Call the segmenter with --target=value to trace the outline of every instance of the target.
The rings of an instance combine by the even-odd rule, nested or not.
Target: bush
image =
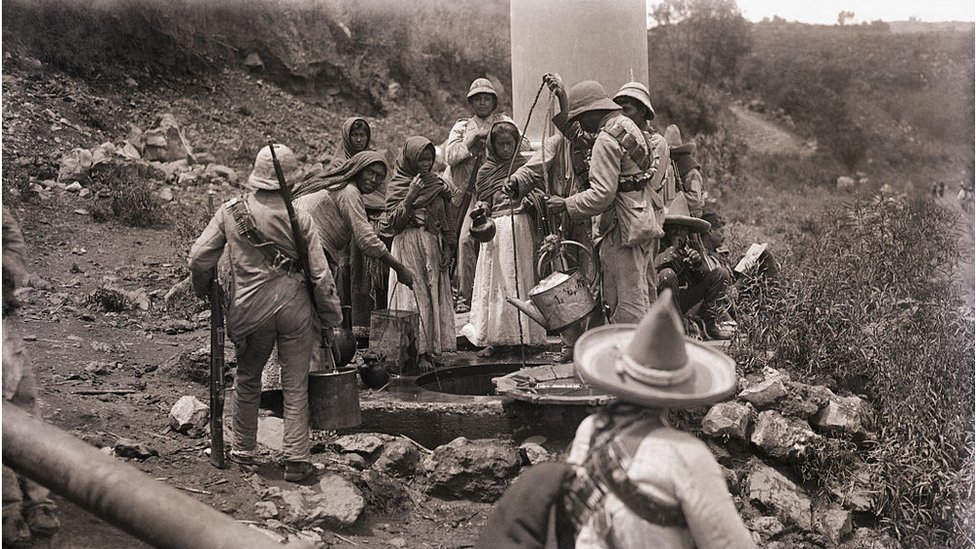
[[[162,203],[156,196],[149,181],[149,168],[140,164],[112,162],[94,166],[91,173],[94,204],[91,209],[92,218],[99,223],[114,220],[128,226],[136,227],[155,228],[164,226],[168,219]]]
[[[782,278],[772,282],[753,281],[736,301],[737,318],[750,343],[733,348],[734,355],[748,372],[771,363],[789,370],[797,379],[826,381],[833,389],[864,394],[874,405],[877,415],[877,443],[857,450],[882,485],[878,509],[884,526],[908,546],[961,547],[971,544],[971,521],[964,521],[973,494],[974,416],[974,321],[971,308],[965,305],[954,273],[960,258],[956,215],[929,201],[911,201],[902,196],[854,202],[824,216],[820,233],[800,240],[783,262]],[[838,460],[827,467],[813,467],[806,472],[823,484],[844,475],[848,460]]]

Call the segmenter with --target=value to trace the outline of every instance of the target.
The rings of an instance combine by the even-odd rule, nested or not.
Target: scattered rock
[[[75,181],[65,187],[65,190],[69,192],[80,192],[83,188],[80,182]]]
[[[257,442],[265,447],[281,452],[283,448],[284,422],[282,418],[271,416],[258,417],[258,425]]]
[[[847,176],[839,176],[836,181],[836,188],[845,190],[850,189],[855,187],[857,183],[855,179],[851,177]]]
[[[871,422],[871,414],[869,405],[863,400],[857,396],[841,397],[834,395],[828,402],[810,421],[813,426],[827,433],[865,434]]]
[[[112,158],[118,154],[118,149],[112,142],[106,142],[93,149],[92,154],[92,165],[95,165],[110,161]]]
[[[172,408],[170,412],[170,427],[177,432],[183,433],[195,427],[201,427],[207,423],[209,416],[209,407],[194,396],[187,395],[180,398]]]
[[[158,193],[159,198],[164,201],[168,202],[174,200],[174,195],[172,189],[168,187],[163,187]]]
[[[398,438],[384,445],[380,456],[374,464],[375,468],[392,476],[403,477],[412,477],[416,472],[420,459],[419,450],[410,442],[402,438]]]
[[[150,457],[159,455],[158,451],[149,447],[146,445],[130,439],[120,438],[115,444],[113,450],[116,456],[124,458],[144,460]]]
[[[768,510],[774,512],[777,518],[806,530],[810,530],[812,526],[812,501],[798,486],[782,474],[758,460],[753,460],[748,470],[748,475],[744,489],[744,496]]]
[[[92,361],[87,364],[85,368],[85,372],[100,376],[105,375],[111,373],[113,364],[109,362],[99,361]]]
[[[92,153],[86,149],[77,148],[68,152],[61,158],[57,181],[61,183],[79,182],[87,182],[90,177],[90,173],[92,165]]]
[[[264,65],[263,61],[260,55],[256,52],[250,52],[245,58],[243,64],[247,69],[255,70],[262,69]]]
[[[425,459],[424,466],[429,484],[427,488],[432,495],[448,498],[467,498],[485,502],[492,502],[500,496],[508,485],[508,480],[516,474],[520,466],[519,455],[508,446],[491,440],[469,440],[463,437],[459,437],[449,443],[438,447]]]
[[[731,438],[743,441],[747,441],[748,428],[751,420],[752,408],[747,404],[738,403],[739,402],[722,402],[715,405],[709,410],[702,422],[702,432],[708,436],[719,437],[727,436]]]
[[[872,480],[871,474],[865,467],[853,473],[853,479],[838,486],[831,486],[830,491],[844,507],[856,512],[868,512],[874,510],[876,498],[881,492],[880,483]]]
[[[782,378],[777,376],[749,386],[739,393],[738,397],[749,402],[758,407],[764,407],[772,404],[787,395],[787,390]]]
[[[326,473],[320,480],[318,486],[318,493],[309,498],[311,510],[310,518],[315,519],[319,522],[323,521],[329,526],[349,527],[355,523],[365,508],[365,500],[360,492],[352,483],[338,475]]]
[[[372,458],[384,445],[384,440],[375,434],[365,433],[359,433],[355,434],[347,435],[338,438],[332,443],[332,447],[338,452],[343,453],[356,453],[368,459]]]
[[[388,539],[387,544],[391,546],[398,549],[402,549],[407,547],[407,543],[405,539],[398,537]]]
[[[168,162],[187,158],[190,148],[180,129],[175,117],[169,113],[165,113],[159,116],[156,127],[146,131],[143,135],[144,143],[143,158],[150,161]]]
[[[788,418],[775,411],[770,410],[759,413],[750,441],[766,455],[782,461],[795,461],[806,454],[811,444],[818,436],[810,429],[808,424],[804,421],[793,418]]]
[[[98,288],[89,293],[86,299],[86,303],[101,307],[104,311],[116,312],[134,309],[149,310],[150,306],[150,299],[144,290],[130,291],[119,288],[110,282],[105,282]],[[77,253],[81,255],[85,253],[84,249],[79,249]]]
[[[750,531],[759,533],[763,539],[768,539],[781,533],[785,527],[779,519],[769,516],[760,516],[748,521],[747,526]]]
[[[182,319],[171,319],[164,322],[161,326],[161,330],[168,334],[175,334],[192,331],[196,328],[196,323],[193,321]]]
[[[851,513],[842,509],[834,508],[823,510],[817,510],[815,513],[815,524],[816,530],[827,538],[834,545],[840,544],[853,530],[852,519]]]
[[[533,465],[539,463],[553,461],[554,459],[544,447],[537,443],[523,442],[518,449],[523,465]]]
[[[259,518],[266,519],[272,519],[278,517],[278,508],[273,502],[262,501],[255,503],[255,513]]]

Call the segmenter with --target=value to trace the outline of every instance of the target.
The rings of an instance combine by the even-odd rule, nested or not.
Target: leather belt
[[[650,178],[645,178],[643,179],[635,179],[621,180],[618,184],[618,192],[630,192],[643,190],[650,181]]]

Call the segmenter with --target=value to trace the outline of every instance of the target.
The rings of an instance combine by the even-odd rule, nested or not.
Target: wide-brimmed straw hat
[[[683,225],[688,227],[695,232],[706,232],[711,228],[711,224],[707,221],[701,218],[692,216],[690,212],[685,194],[680,191],[668,206],[663,225],[665,229],[670,225]]]
[[[610,99],[603,87],[599,82],[590,80],[579,82],[570,89],[568,96],[570,107],[566,117],[571,120],[586,112],[600,110],[612,111],[621,109],[621,107]]]
[[[654,408],[689,408],[721,401],[734,393],[737,381],[734,361],[726,354],[684,336],[681,320],[674,306],[670,290],[664,290],[639,324],[606,325],[589,331],[578,339],[574,352],[576,369],[585,383],[616,396],[623,401]]]
[[[497,102],[498,96],[491,81],[486,78],[478,78],[471,82],[468,93],[467,92],[466,99],[470,100],[474,96],[480,93],[486,93],[494,96]]]
[[[280,186],[274,168],[270,147],[265,145],[258,153],[252,171],[247,180],[247,186],[257,190],[278,190]],[[299,163],[294,153],[289,147],[279,144],[274,144],[275,154],[281,166],[286,182],[290,188],[296,184],[298,179]]]
[[[615,100],[621,97],[628,97],[636,100],[646,107],[648,112],[648,120],[653,120],[655,117],[655,112],[651,104],[649,89],[639,82],[633,81],[623,85],[613,98]]]
[[[675,154],[690,153],[696,149],[696,143],[693,141],[683,142],[680,130],[677,125],[671,124],[665,129],[664,136],[669,146],[670,152]]]

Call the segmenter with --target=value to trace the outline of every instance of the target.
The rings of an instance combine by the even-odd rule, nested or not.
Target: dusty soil
[[[255,479],[267,486],[285,486],[275,453],[265,454],[270,463],[251,476],[235,466],[219,471],[208,463],[206,437],[177,434],[168,429],[168,412],[179,396],[192,395],[207,402],[206,386],[179,378],[174,369],[183,353],[208,346],[209,336],[203,303],[189,303],[177,310],[164,311],[162,295],[186,274],[185,255],[196,232],[206,221],[206,189],[173,187],[176,199],[163,206],[168,223],[158,228],[139,229],[112,223],[96,223],[88,213],[92,199],[57,190],[44,197],[29,190],[30,184],[56,178],[60,155],[74,147],[92,148],[105,141],[122,141],[131,123],[147,129],[158,112],[174,112],[196,153],[205,151],[244,174],[265,134],[271,134],[310,158],[331,150],[342,116],[293,97],[244,72],[227,73],[219,82],[194,82],[135,75],[138,85],[104,82],[96,87],[38,67],[34,61],[5,52],[3,84],[3,203],[21,223],[28,247],[29,287],[22,291],[23,307],[15,321],[39,381],[41,418],[99,448],[112,447],[118,438],[134,439],[156,450],[160,456],[128,462],[154,478],[175,487],[194,487],[207,493],[186,493],[242,521],[255,520],[254,503],[260,500]],[[429,498],[406,483],[414,502],[388,510],[370,504],[355,527],[337,533],[323,532],[322,540],[327,547],[461,547],[473,545],[491,506],[467,501],[447,502]],[[38,547],[138,547],[142,544],[59,497],[63,529]],[[384,148],[402,141],[406,130],[441,138],[449,130],[407,105],[401,115],[375,121],[376,144]],[[150,311],[107,312],[85,300],[107,277],[123,289],[148,292],[152,302]],[[129,394],[79,395],[78,390],[129,389]],[[172,320],[189,321],[190,331],[166,333]],[[239,188],[218,188],[218,201],[239,193]],[[328,455],[316,454],[313,459],[328,464]],[[316,441],[325,441],[324,433],[316,433]]]

